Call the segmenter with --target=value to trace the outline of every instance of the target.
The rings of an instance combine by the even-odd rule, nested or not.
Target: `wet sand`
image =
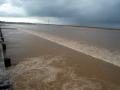
[[[12,87],[16,90],[32,90],[30,89],[37,90],[120,90],[120,78],[119,80],[120,72],[120,68],[114,65],[98,59],[92,57],[79,52],[75,51],[71,49],[60,45],[49,41],[26,32],[15,29],[4,29],[5,39],[8,47],[7,48],[8,56],[11,57],[13,66],[10,70],[9,68],[10,75],[14,86]]]

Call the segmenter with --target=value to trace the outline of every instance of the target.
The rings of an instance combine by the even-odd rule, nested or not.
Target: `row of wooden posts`
[[[0,42],[2,46],[2,51],[1,51],[3,54],[3,56],[5,67],[7,67],[11,66],[11,62],[10,58],[7,57],[6,52],[6,48],[7,50],[6,45],[4,41],[4,37],[1,29],[0,27],[0,38],[1,38]]]
[[[2,47],[2,50],[0,51],[1,52],[1,62],[4,62],[3,71],[5,67],[7,68],[7,67],[10,67],[11,66],[11,61],[10,58],[7,57],[6,50],[7,48],[6,48],[6,45],[4,41],[4,37],[3,37],[3,34],[1,28],[0,28],[0,43]],[[13,90],[11,89],[11,85],[8,76],[5,75],[5,76],[3,76],[3,78],[1,78],[1,80],[0,80],[0,90]],[[2,69],[2,67],[1,68]],[[5,72],[5,71],[4,71]],[[4,75],[4,74],[3,75]]]

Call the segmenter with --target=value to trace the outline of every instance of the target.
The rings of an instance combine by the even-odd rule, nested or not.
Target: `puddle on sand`
[[[28,58],[24,61],[20,63],[14,68],[10,70],[11,82],[12,80],[13,85],[13,89],[16,90],[120,90],[120,87],[116,85],[106,82],[105,81],[94,78],[83,77],[77,76],[78,75],[73,72],[75,71],[74,67],[69,67],[69,64],[67,67],[66,60],[62,57],[64,56],[54,56],[56,57],[50,56],[42,56],[40,57]]]

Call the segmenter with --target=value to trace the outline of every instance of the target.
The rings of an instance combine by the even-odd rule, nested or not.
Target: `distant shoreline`
[[[119,28],[115,28],[105,27],[101,27],[97,26],[99,27],[95,26],[89,26],[75,25],[71,25],[67,24],[69,25],[65,24],[66,25],[62,24],[49,24],[37,23],[33,23],[19,22],[5,22],[4,21],[0,22],[0,23],[13,24],[23,24],[28,25],[26,24],[31,25],[29,24],[36,25],[49,25],[62,26],[67,26],[76,27],[89,28],[101,29],[106,30],[118,30],[116,31],[120,30]]]

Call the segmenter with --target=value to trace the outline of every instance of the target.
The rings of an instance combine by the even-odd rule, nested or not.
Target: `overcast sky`
[[[111,23],[120,23],[120,0],[0,0],[0,17],[54,17],[58,18],[62,17],[72,19],[70,20],[77,23],[82,22],[94,22]],[[62,21],[64,21],[64,19],[59,19]],[[69,20],[68,21],[69,23]]]

